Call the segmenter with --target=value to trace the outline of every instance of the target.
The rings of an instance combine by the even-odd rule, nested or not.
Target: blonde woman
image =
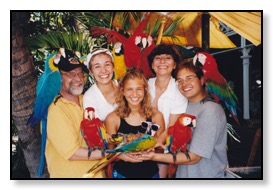
[[[155,123],[160,126],[157,132],[157,137],[163,132],[165,128],[163,116],[160,112],[152,107],[148,87],[147,81],[142,73],[137,70],[131,70],[125,74],[119,83],[118,90],[117,98],[116,100],[117,108],[112,112],[108,115],[105,121],[106,128],[109,135],[115,134],[119,132],[122,133],[127,134],[131,133],[136,134],[142,131],[142,121],[149,121]],[[127,154],[122,154],[117,162],[115,162],[113,166],[113,170],[112,174],[113,178],[159,178],[157,163],[152,161],[145,161],[141,162],[137,159]]]

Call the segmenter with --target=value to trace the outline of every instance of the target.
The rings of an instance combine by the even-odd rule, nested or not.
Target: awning
[[[261,12],[208,12],[211,16],[210,21],[210,48],[232,48],[236,47],[234,43],[220,30],[219,25],[219,20],[255,45],[259,45],[261,42]],[[202,47],[202,41],[202,12],[151,12],[149,20],[149,25],[152,26],[156,21],[165,18],[166,22],[165,26],[169,26],[173,21],[177,17],[182,15],[183,19],[180,23],[179,28],[174,34],[173,36],[162,36],[162,42],[167,43],[173,43],[178,45],[187,46]],[[132,33],[138,24],[131,18],[131,25],[128,31]],[[113,24],[115,27],[120,28],[120,24],[117,18],[115,18]]]

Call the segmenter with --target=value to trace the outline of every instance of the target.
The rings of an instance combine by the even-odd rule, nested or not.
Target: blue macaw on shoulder
[[[45,69],[43,73],[38,80],[36,88],[36,100],[34,106],[33,112],[29,119],[27,124],[33,127],[41,120],[41,131],[42,135],[41,144],[41,152],[40,163],[38,171],[39,178],[43,172],[45,161],[45,154],[46,140],[47,136],[46,131],[47,122],[48,108],[55,98],[59,93],[61,89],[62,83],[61,74],[58,68],[58,64],[62,56],[63,57],[70,57],[75,55],[79,57],[80,56],[79,52],[73,52],[69,50],[65,50],[64,48],[60,48],[59,52],[50,54],[47,58],[45,62]],[[85,57],[79,59],[82,63]]]
[[[40,77],[38,80],[36,88],[36,100],[34,106],[33,112],[29,119],[27,124],[32,126],[33,128],[40,120],[41,122],[41,131],[42,135],[41,144],[41,152],[40,163],[38,171],[38,176],[40,177],[42,175],[45,161],[45,154],[44,156],[46,141],[46,132],[47,118],[47,114],[48,108],[49,106],[60,91],[62,83],[61,80],[61,76],[59,71],[55,63],[54,62],[54,58],[56,55],[56,53],[51,53],[47,58],[45,62],[45,68],[44,72]]]

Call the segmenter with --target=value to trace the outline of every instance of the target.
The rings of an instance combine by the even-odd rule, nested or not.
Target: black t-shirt
[[[144,161],[139,163],[135,163],[127,162],[121,160],[117,162],[116,161],[113,167],[113,170],[118,170],[116,171],[125,177],[130,178],[152,178],[159,170],[156,162],[152,161]],[[120,126],[117,132],[127,134],[131,133],[136,134],[140,131],[141,131],[141,126],[133,126],[129,124],[122,118],[121,117]]]

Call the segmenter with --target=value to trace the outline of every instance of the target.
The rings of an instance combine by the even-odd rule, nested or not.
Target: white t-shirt
[[[169,125],[168,126],[169,122],[170,114],[178,114],[185,113],[187,107],[187,103],[188,101],[180,92],[175,82],[175,78],[171,78],[167,88],[163,94],[159,97],[158,102],[158,109],[163,115],[165,124],[165,128],[167,129]],[[156,78],[150,78],[148,81],[149,89],[151,97],[151,100],[154,101],[155,97],[155,84]]]
[[[117,105],[115,104],[113,105],[108,102],[103,95],[99,89],[96,83],[94,83],[85,93],[83,97],[83,105],[84,109],[87,107],[93,107],[95,110],[95,117],[99,118],[102,121],[104,121],[107,115],[115,109]],[[118,83],[116,82],[118,81],[114,80],[116,84]]]

